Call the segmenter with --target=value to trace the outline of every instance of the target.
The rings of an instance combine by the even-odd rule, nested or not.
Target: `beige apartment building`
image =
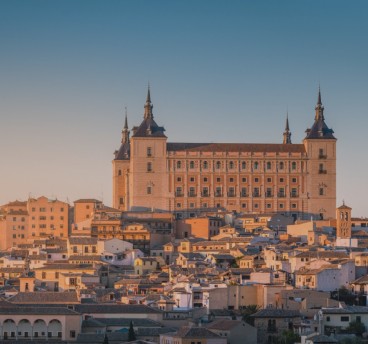
[[[292,143],[288,119],[287,120],[282,143],[269,144],[259,143],[168,143],[164,128],[158,125],[154,119],[149,88],[148,90],[143,121],[138,127],[133,127],[131,138],[126,117],[120,149],[115,152],[113,163],[113,207],[123,210],[141,210],[154,209],[174,212],[178,218],[189,216],[199,210],[225,209],[231,211],[254,213],[280,213],[302,218],[331,218],[335,217],[336,199],[336,140],[331,129],[325,124],[324,109],[319,91],[313,126],[306,131],[306,135],[302,143]]]
[[[15,201],[4,205],[0,207],[0,251],[5,250],[10,248],[18,244],[26,243],[28,236],[28,221],[27,202]]]
[[[41,236],[68,237],[68,216],[69,206],[67,203],[56,200],[51,200],[46,197],[42,196],[38,198],[29,198],[28,201],[18,201],[10,202],[0,207],[0,234],[2,239],[0,242],[0,250],[5,250],[17,245],[27,243],[28,238],[36,238]]]
[[[29,233],[31,237],[50,236],[68,238],[68,217],[69,207],[68,203],[63,202],[56,199],[52,200],[43,196],[36,199],[30,198],[27,203],[27,208],[29,216]]]

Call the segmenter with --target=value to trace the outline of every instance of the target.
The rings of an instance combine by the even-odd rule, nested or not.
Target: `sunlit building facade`
[[[216,209],[248,213],[280,213],[290,215],[296,218],[331,218],[335,217],[336,201],[336,140],[331,129],[325,124],[324,109],[319,91],[315,113],[314,122],[311,128],[306,130],[306,136],[301,144],[293,144],[287,118],[282,143],[269,144],[261,143],[181,143],[169,142],[163,128],[156,123],[153,116],[150,90],[148,90],[143,121],[139,126],[132,128],[132,136],[128,128],[127,117],[122,133],[121,147],[115,153],[113,164],[113,207],[122,210],[142,210],[153,209],[173,212],[178,217],[187,217],[202,211],[212,211]]]

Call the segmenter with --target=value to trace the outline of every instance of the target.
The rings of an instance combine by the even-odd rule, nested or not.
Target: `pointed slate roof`
[[[150,87],[148,87],[148,91],[145,106],[144,118],[142,122],[139,127],[133,127],[133,137],[166,137],[164,133],[165,129],[162,127],[158,126],[153,117],[154,117],[152,111],[153,106],[151,102]]]
[[[306,139],[336,139],[333,134],[334,132],[333,130],[329,128],[325,122],[324,113],[323,115],[324,109],[324,108],[322,104],[321,95],[320,89],[319,88],[317,104],[315,108],[316,113],[315,117],[315,121],[311,128],[306,130],[306,135],[307,133]]]

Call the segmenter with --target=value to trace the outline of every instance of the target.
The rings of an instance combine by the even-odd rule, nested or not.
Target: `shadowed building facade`
[[[248,143],[183,143],[167,142],[164,128],[156,123],[153,116],[150,90],[148,89],[143,121],[138,127],[133,127],[131,137],[126,116],[120,149],[116,151],[113,163],[113,207],[122,210],[142,210],[153,209],[174,212],[179,218],[189,216],[199,211],[211,211],[215,209],[252,213],[281,213],[300,218],[334,218],[336,206],[336,140],[331,129],[325,124],[324,109],[319,90],[313,126],[306,130],[306,136],[301,144],[292,144],[288,118],[287,117],[282,144]]]

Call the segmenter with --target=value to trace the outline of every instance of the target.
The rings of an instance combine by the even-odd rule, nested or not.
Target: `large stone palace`
[[[293,145],[287,117],[282,143],[269,144],[261,143],[187,143],[167,142],[166,130],[157,124],[153,116],[150,89],[148,89],[143,121],[138,127],[133,127],[131,137],[126,118],[122,134],[121,145],[113,161],[113,207],[123,210],[160,210],[174,212],[178,218],[192,215],[199,211],[212,211],[216,209],[248,213],[278,213],[290,215],[296,218],[334,218],[336,206],[336,140],[331,129],[326,125],[320,90],[315,111],[314,123],[311,128],[306,130],[306,135],[302,143]]]

